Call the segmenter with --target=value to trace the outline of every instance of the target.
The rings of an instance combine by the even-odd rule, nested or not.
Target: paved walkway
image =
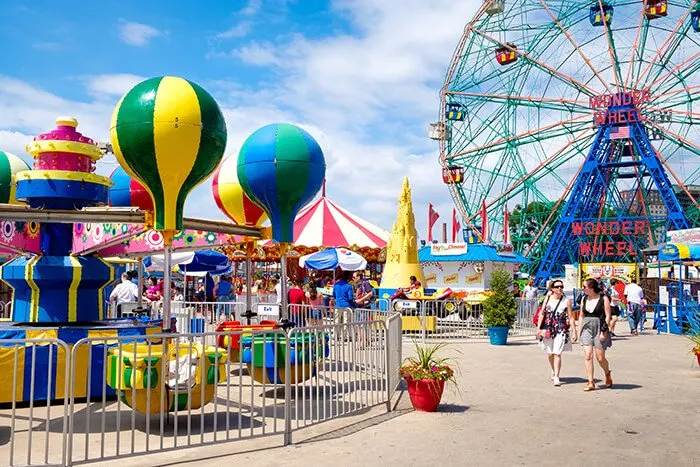
[[[700,461],[700,370],[694,357],[688,354],[689,342],[678,336],[659,336],[649,333],[641,336],[618,338],[609,353],[616,388],[584,393],[583,351],[576,345],[574,353],[565,353],[561,388],[552,387],[544,354],[531,339],[515,340],[505,347],[495,347],[482,342],[459,343],[450,346],[459,366],[459,392],[447,390],[441,412],[434,415],[411,411],[407,394],[401,394],[394,412],[386,414],[379,408],[375,410],[376,416],[368,420],[368,414],[352,420],[332,421],[295,435],[295,445],[269,449],[270,442],[244,441],[132,459],[125,463],[132,465],[176,465],[203,466],[236,464],[254,466],[343,464],[360,466],[541,465],[697,465]],[[247,452],[231,455],[226,453],[235,450]],[[406,344],[404,353],[412,347]]]

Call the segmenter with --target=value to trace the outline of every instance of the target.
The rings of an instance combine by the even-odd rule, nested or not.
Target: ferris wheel
[[[700,193],[700,23],[700,0],[485,0],[473,20],[468,23],[452,59],[441,94],[440,120],[429,127],[430,138],[440,141],[440,158],[444,179],[465,222],[472,226],[481,222],[480,212],[485,204],[491,241],[499,242],[503,233],[504,212],[508,211],[510,240],[516,250],[530,255],[534,265],[545,254],[562,210],[571,197],[583,196],[576,182],[594,143],[602,134],[597,128],[617,98],[633,100],[644,132],[681,202],[691,225],[698,225]],[[617,165],[608,181],[617,191],[616,198],[627,198],[629,209],[639,209],[662,218],[658,191],[642,182],[646,169],[624,167],[624,146],[611,147]],[[621,207],[600,194],[601,210],[616,211]],[[612,134],[624,128],[616,126],[604,138],[625,138]]]

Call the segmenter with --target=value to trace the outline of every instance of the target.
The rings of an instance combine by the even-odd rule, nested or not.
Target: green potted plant
[[[483,311],[483,323],[487,328],[491,345],[506,345],[508,334],[509,329],[513,326],[516,317],[517,303],[512,293],[512,275],[504,270],[497,269],[492,272],[490,281],[491,295],[482,303]]]
[[[454,371],[450,365],[451,359],[443,357],[439,354],[445,346],[444,342],[433,345],[420,346],[416,343],[416,356],[405,358],[401,366],[400,373],[407,383],[410,400],[414,408],[419,411],[434,412],[439,405],[447,381],[457,384],[454,375]]]

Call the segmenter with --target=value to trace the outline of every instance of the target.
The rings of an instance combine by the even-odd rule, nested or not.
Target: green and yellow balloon
[[[154,212],[154,228],[163,232],[166,243],[178,231],[182,229],[183,210],[186,198],[193,188],[208,178],[221,161],[226,144],[227,136],[224,118],[216,102],[211,95],[198,85],[182,78],[166,76],[147,80],[138,84],[123,96],[113,113],[110,129],[110,137],[115,155],[126,172],[145,187],[153,198]]]

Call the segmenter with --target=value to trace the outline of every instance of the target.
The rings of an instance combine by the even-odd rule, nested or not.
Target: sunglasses
[[[551,288],[556,289],[562,289],[565,287],[562,285],[556,285],[558,286],[554,286]]]

